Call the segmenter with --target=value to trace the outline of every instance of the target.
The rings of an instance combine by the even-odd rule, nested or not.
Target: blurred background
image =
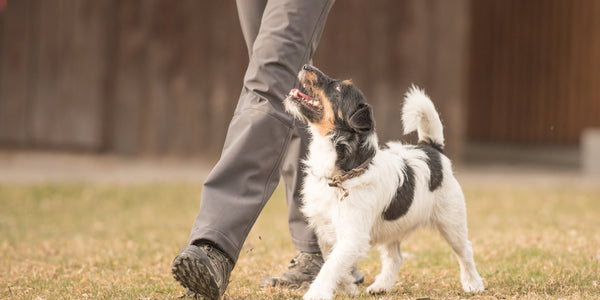
[[[447,1],[425,0],[338,0],[331,12],[314,61],[315,65],[336,78],[352,78],[373,104],[380,140],[403,139],[400,117],[402,96],[411,82],[425,88],[437,105],[444,123],[448,152],[459,166],[501,165],[541,167],[585,174],[600,174],[600,27],[600,1],[590,0],[467,0]],[[93,157],[117,157],[120,162],[136,159],[214,162],[218,158],[239,93],[248,58],[240,29],[234,1],[164,0],[0,0],[0,162],[4,159],[4,173],[16,160],[31,161],[22,153],[55,153]]]

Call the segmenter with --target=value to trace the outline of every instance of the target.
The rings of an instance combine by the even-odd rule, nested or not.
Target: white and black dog
[[[464,197],[460,186],[453,175],[450,161],[443,153],[444,138],[442,124],[432,102],[421,89],[413,87],[406,93],[402,116],[405,133],[418,132],[419,141],[418,145],[405,145],[399,142],[391,142],[383,149],[379,148],[371,109],[361,91],[350,82],[332,79],[310,65],[305,65],[298,75],[301,87],[291,91],[284,103],[286,110],[297,118],[307,122],[311,136],[305,172],[306,176],[303,188],[304,203],[302,210],[317,235],[326,261],[303,299],[331,299],[335,290],[355,295],[358,291],[350,271],[360,258],[364,257],[371,246],[377,246],[382,258],[382,271],[367,289],[371,294],[391,291],[403,261],[400,248],[402,240],[411,232],[421,226],[432,226],[438,230],[456,253],[460,266],[462,288],[468,292],[484,291],[484,284],[476,269],[468,233]]]

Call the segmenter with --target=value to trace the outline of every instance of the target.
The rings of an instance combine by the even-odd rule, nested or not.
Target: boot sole
[[[172,266],[172,272],[174,279],[180,283],[184,287],[201,296],[211,300],[220,300],[219,289],[210,271],[206,265],[208,262],[203,263],[202,258],[206,257],[206,254],[197,247],[193,246],[188,246],[182,250],[180,254],[174,259]]]

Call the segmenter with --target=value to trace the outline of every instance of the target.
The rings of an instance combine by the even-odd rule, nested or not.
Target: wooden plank
[[[600,84],[597,83],[600,82],[600,54],[600,38],[593,38],[591,44],[590,51],[595,54],[589,62],[585,62],[590,70],[596,70],[596,72],[590,72],[589,80],[591,99],[589,103],[589,107],[584,108],[586,124],[584,126],[584,130],[591,127],[600,128]],[[590,23],[592,30],[591,35],[594,37],[600,37],[600,18],[596,17],[600,14],[600,2],[594,0],[593,3],[589,9],[589,14],[593,16]]]
[[[148,75],[144,87],[148,92],[143,108],[142,123],[142,132],[140,144],[144,152],[155,155],[168,153],[172,143],[172,138],[169,126],[178,116],[173,116],[174,109],[181,99],[170,97],[169,88],[169,82],[174,71],[177,57],[177,48],[181,46],[180,35],[176,34],[182,30],[180,20],[179,5],[173,5],[167,0],[153,1],[149,9],[152,13],[149,18],[148,25],[151,32],[147,41],[147,53],[146,62]]]
[[[486,132],[489,132],[489,119],[486,117],[488,108],[487,102],[490,97],[491,69],[492,59],[478,59],[480,55],[485,54],[489,57],[492,50],[491,43],[493,37],[491,28],[492,24],[491,20],[492,14],[491,4],[489,0],[471,1],[471,10],[470,43],[469,54],[470,52],[468,83],[475,82],[479,84],[469,84],[467,99],[467,135],[469,139],[483,140]],[[487,34],[480,34],[483,32]]]
[[[0,144],[15,146],[25,146],[28,142],[27,114],[32,82],[30,50],[34,48],[36,38],[34,28],[37,11],[33,6],[31,1],[15,1],[10,3],[10,8],[0,13],[0,60]]]
[[[39,36],[39,47],[35,54],[36,68],[35,77],[36,89],[32,99],[30,121],[34,143],[40,146],[96,150],[101,146],[102,138],[101,114],[105,72],[104,45],[106,41],[105,22],[107,6],[110,2],[100,1],[61,0],[59,1],[40,1]]]
[[[578,90],[577,86],[572,86],[570,78],[572,78],[571,67],[578,64],[572,64],[579,59],[573,55],[570,44],[570,40],[574,33],[573,30],[579,31],[574,23],[579,17],[572,18],[577,9],[573,4],[581,1],[566,2],[555,0],[553,4],[552,19],[548,21],[553,23],[550,32],[555,32],[553,43],[549,48],[557,49],[553,52],[554,58],[548,58],[556,64],[556,73],[548,89],[551,92],[543,97],[551,99],[551,103],[545,103],[544,109],[547,120],[543,141],[560,141],[563,143],[572,143],[570,136],[573,136],[572,127],[578,117],[574,115],[578,101],[572,101],[569,96],[569,91]]]
[[[582,71],[579,77],[574,80],[581,85],[576,88],[582,95],[577,99],[580,104],[573,113],[578,124],[571,126],[570,131],[571,142],[578,143],[582,133],[587,128],[600,128],[600,85],[598,84],[600,81],[600,21],[597,19],[600,12],[600,4],[596,1],[578,2],[574,9],[579,12],[576,28],[577,32],[571,32],[577,40],[573,41],[578,44],[570,46],[571,46],[577,59],[574,64]],[[580,46],[576,49],[576,45]]]
[[[377,115],[378,129],[384,140],[393,139],[400,139],[416,143],[416,135],[404,137],[402,125],[399,121],[404,93],[412,83],[425,89],[433,97],[435,87],[431,79],[431,55],[430,48],[435,42],[435,38],[432,34],[432,24],[425,19],[433,16],[431,1],[408,1],[404,2],[384,2],[374,7],[377,10],[368,12],[375,15],[368,36],[368,59],[374,63],[369,63],[369,84],[375,99],[375,112],[380,111]]]
[[[197,18],[197,12],[201,11],[205,14],[210,15],[212,2],[183,1],[181,9],[178,13],[185,22],[181,31],[182,35],[175,50],[178,51],[177,56],[181,58],[177,63],[176,71],[173,75],[170,91],[173,99],[177,99],[174,111],[175,117],[169,131],[173,134],[171,152],[175,154],[187,156],[205,152],[209,156],[216,157],[221,143],[210,138],[210,119],[212,112],[208,103],[210,102],[209,93],[212,88],[209,64],[210,38],[211,18]],[[233,106],[233,98],[228,101],[224,101],[223,105]],[[217,124],[221,128],[226,127],[226,124]],[[227,116],[222,122],[226,122],[231,116]],[[244,48],[238,49],[243,56]]]
[[[441,1],[431,1],[433,14],[425,18],[425,22],[429,21],[432,25],[431,30],[430,43],[428,50],[429,56],[426,60],[430,65],[428,78],[432,88],[430,94],[436,104],[445,127],[446,145],[446,152],[459,163],[462,156],[466,125],[466,110],[464,109],[468,93],[467,86],[468,75],[469,39],[470,24],[468,16],[471,15],[469,1],[456,1],[452,3]]]
[[[234,64],[236,56],[244,61],[238,66],[245,71],[247,64],[247,49],[240,32],[234,2],[219,3],[211,2],[204,5],[204,9],[214,17],[207,28],[210,28],[207,41],[211,46],[206,53],[206,64],[208,72],[204,72],[205,80],[210,83],[206,100],[206,126],[211,129],[206,132],[207,150],[211,153],[219,153],[223,145],[229,122],[232,116],[232,110],[237,103],[242,85],[242,79],[238,70],[236,73]],[[237,73],[237,77],[230,77]]]
[[[143,129],[142,124],[142,118],[145,101],[148,93],[146,84],[147,70],[147,45],[150,33],[149,23],[152,11],[150,5],[153,1],[121,1],[117,2],[116,16],[117,29],[115,38],[114,61],[112,92],[110,112],[105,119],[108,125],[105,130],[108,132],[105,139],[106,149],[123,154],[140,154],[140,136]]]

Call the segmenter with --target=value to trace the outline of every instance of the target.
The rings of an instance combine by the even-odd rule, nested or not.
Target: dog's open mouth
[[[320,101],[317,100],[303,93],[298,89],[292,89],[289,94],[290,98],[291,97],[306,107],[314,111],[321,111],[322,107]]]

